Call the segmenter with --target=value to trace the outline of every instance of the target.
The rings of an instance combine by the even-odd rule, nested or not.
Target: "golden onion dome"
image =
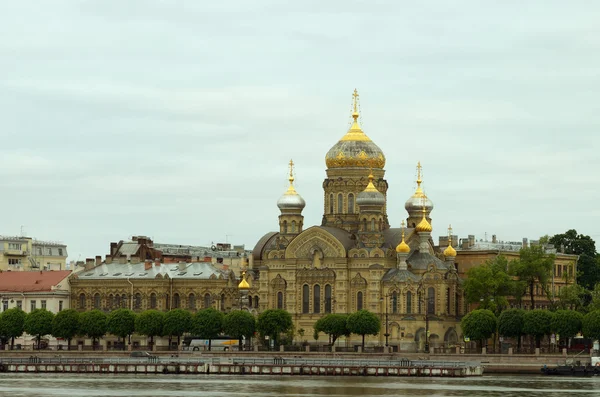
[[[353,95],[354,99],[353,123],[347,133],[330,149],[326,155],[326,164],[328,168],[375,168],[382,169],[385,165],[385,157],[382,151],[362,130],[357,121],[359,116],[357,105],[358,94],[356,88]]]
[[[404,241],[404,237],[401,242],[397,245],[396,250],[397,253],[408,253],[410,252],[410,248],[408,244]]]
[[[250,286],[249,284],[246,280],[245,271],[242,275],[242,279],[238,285],[238,289],[242,290],[246,290],[250,288]]]
[[[453,248],[451,244],[449,244],[449,245],[443,252],[444,256],[447,257],[456,257],[457,253],[455,249]]]
[[[423,217],[421,221],[417,225],[415,229],[418,232],[430,232],[432,231],[432,227],[425,217],[426,211],[425,207],[424,206],[422,210],[423,212]]]

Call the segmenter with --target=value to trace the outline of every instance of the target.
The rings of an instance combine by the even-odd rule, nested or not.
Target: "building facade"
[[[66,270],[67,246],[61,243],[36,240],[29,237],[7,236],[0,236],[0,270],[5,271],[49,270]]]

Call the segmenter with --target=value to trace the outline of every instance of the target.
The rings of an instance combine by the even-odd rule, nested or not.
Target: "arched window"
[[[173,296],[173,307],[176,309],[180,308],[181,303],[180,299],[180,295],[177,293],[176,292]]]
[[[427,313],[432,314],[436,313],[435,312],[435,290],[433,287],[429,287],[428,290],[427,312]]]
[[[114,307],[116,308],[120,308],[121,306],[121,297],[118,293],[116,296],[115,294],[115,302]]]
[[[134,309],[136,310],[140,310],[142,305],[142,298],[140,293],[136,293],[134,296]]]
[[[393,292],[392,295],[392,313],[398,313],[398,296],[397,292]]]
[[[305,284],[304,286],[303,284],[302,304],[302,313],[305,314],[309,313],[310,298],[309,294],[310,294],[309,286]]]
[[[296,232],[296,222],[294,219],[291,223],[291,232],[294,233]]]
[[[351,192],[348,196],[348,212],[349,214],[353,214],[355,212],[354,205],[354,196]]]
[[[157,307],[157,297],[156,293],[151,293],[150,298],[150,308],[152,309],[156,309]]]
[[[126,294],[122,294],[121,299],[121,307],[123,308],[127,308],[129,307],[128,302],[128,298]]]
[[[79,296],[79,308],[81,309],[85,309],[86,305],[86,299],[85,294],[81,293]]]
[[[165,296],[165,304],[166,310],[170,310],[171,308],[171,303],[170,296],[171,295],[167,294]]]
[[[334,195],[332,194],[330,194],[329,199],[329,213],[332,214],[334,213]]]
[[[366,232],[367,230],[367,220],[365,219],[363,219],[363,231]]]
[[[286,234],[287,234],[288,230],[287,222],[288,221],[284,220],[283,225],[283,233]]]
[[[332,311],[332,292],[331,285],[327,284],[325,287],[325,313],[331,313]]]
[[[223,311],[225,311],[225,296],[223,293],[221,296],[221,304],[220,304],[222,312]]]
[[[459,316],[460,314],[459,297],[460,297],[458,292],[457,294],[456,292],[455,297],[455,311],[454,315]]]
[[[313,313],[320,313],[320,285],[315,285],[313,289],[314,293],[313,294]]]
[[[371,231],[375,231],[375,219],[373,219],[375,218],[371,219]]]
[[[101,300],[99,292],[94,295],[94,309],[100,309]]]
[[[446,291],[446,312],[449,316],[450,315],[451,307],[451,301],[450,303],[451,293],[450,288],[447,288]]]
[[[409,290],[406,295],[406,312],[407,314],[411,314],[412,312],[412,294]]]
[[[342,214],[343,212],[343,196],[340,192],[337,197],[338,202],[337,205],[337,212],[338,214]]]
[[[211,297],[209,293],[206,293],[204,296],[204,308],[208,308],[211,307]]]
[[[191,310],[195,310],[196,308],[196,299],[195,294],[191,293],[190,293],[188,297],[188,308]]]
[[[357,295],[357,311],[363,309],[363,294],[362,292],[358,292]]]
[[[277,293],[277,309],[283,309],[283,294],[281,291]]]
[[[250,307],[251,308],[253,304],[253,297],[249,295],[248,298],[248,307]]]
[[[254,299],[254,307],[257,308],[259,307],[259,296],[255,296]]]
[[[108,297],[108,300],[107,305],[108,309],[112,309],[114,306],[114,297],[111,293]]]

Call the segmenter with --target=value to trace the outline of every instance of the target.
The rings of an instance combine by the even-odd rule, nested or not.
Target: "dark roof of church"
[[[338,228],[334,227],[318,226],[317,227],[326,231],[334,236],[344,247],[346,251],[355,246],[356,240],[352,239],[352,234],[343,229]]]
[[[276,232],[269,232],[259,239],[259,240],[255,246],[252,253],[254,261],[255,260],[260,260],[262,256],[262,253],[264,248],[270,240],[280,233]]]
[[[412,273],[408,270],[402,270],[397,268],[393,268],[388,270],[381,280],[386,281],[390,281],[405,282],[409,280],[416,282],[420,280],[419,276]]]
[[[435,256],[427,252],[421,252],[417,250],[411,253],[407,260],[407,262],[413,269],[426,270],[429,264],[434,263],[437,269],[448,270],[447,264]]]

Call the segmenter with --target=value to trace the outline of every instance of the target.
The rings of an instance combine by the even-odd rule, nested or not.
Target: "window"
[[[283,233],[286,234],[287,234],[288,230],[287,221],[284,220],[283,225]]]
[[[101,294],[97,293],[94,295],[94,299],[93,308],[96,309],[100,309],[100,295]]]
[[[357,295],[357,302],[356,307],[357,305],[357,311],[362,310],[363,308],[363,294],[362,292],[358,292]]]
[[[62,248],[58,248],[58,252],[59,256],[63,256],[63,250]]]
[[[120,308],[121,304],[121,296],[117,294],[118,295],[115,295],[114,303],[114,307],[116,308]]]
[[[305,314],[309,313],[309,306],[310,298],[309,294],[310,294],[309,290],[309,286],[305,284],[303,287],[302,304],[302,313]]]
[[[142,298],[140,293],[136,293],[134,296],[134,309],[136,310],[140,310],[142,305]]]
[[[52,255],[52,251],[51,248],[47,248],[47,255]]]
[[[81,309],[85,309],[86,303],[86,299],[85,294],[81,293],[79,296],[79,308]]]
[[[121,307],[123,308],[127,308],[129,307],[128,302],[128,298],[126,294],[122,294],[121,297]]]
[[[4,300],[2,303],[3,307],[3,311],[4,311],[8,310],[8,306],[9,304],[8,300]]]
[[[277,293],[277,309],[283,309],[283,294],[281,291]]]
[[[42,254],[42,248],[37,248],[37,255],[41,256]]]
[[[206,293],[204,296],[204,308],[208,308],[211,307],[211,297],[209,293]]]
[[[352,214],[355,212],[354,207],[354,196],[351,192],[348,196],[348,213]]]
[[[36,301],[34,300],[33,299],[30,303],[30,311],[32,311],[36,309]]]
[[[392,295],[392,313],[398,313],[398,296],[397,292],[393,292]]]
[[[252,296],[248,296],[248,307],[250,307],[251,309],[253,302],[253,298]]]
[[[338,214],[342,214],[343,212],[343,196],[340,192],[337,197],[337,212]]]
[[[254,299],[254,308],[258,308],[259,306],[259,296],[255,296]]]
[[[112,309],[114,306],[114,297],[111,293],[108,297],[107,306],[108,309]]]
[[[332,214],[334,213],[334,195],[332,194],[330,194],[329,199],[329,213]]]
[[[294,233],[296,232],[296,221],[293,220],[291,223],[291,232]]]
[[[325,313],[331,313],[332,311],[332,292],[331,285],[327,284],[325,287]]]
[[[365,233],[367,230],[367,220],[365,219],[363,219],[363,228],[362,228]]]
[[[171,295],[167,294],[165,296],[165,306],[166,310],[170,310],[171,306],[170,296]]]
[[[63,301],[61,301],[63,300],[59,301],[59,312],[63,310]]]
[[[47,301],[45,300],[41,300],[41,309],[44,309],[44,311],[47,307]]]
[[[226,310],[226,299],[224,294],[222,294],[221,297],[221,303],[220,301],[221,310],[224,311]]]
[[[313,294],[313,313],[320,313],[320,285],[315,285],[313,289],[314,293]]]
[[[406,312],[409,314],[413,313],[412,312],[412,294],[409,290],[406,295]]]
[[[190,293],[188,297],[188,308],[191,310],[195,310],[196,308],[196,299],[195,294],[191,293]]]
[[[436,313],[435,312],[435,289],[432,287],[429,287],[428,290],[427,313],[432,314]]]
[[[176,292],[173,296],[173,307],[176,309],[180,308],[180,295],[177,293]]]
[[[8,260],[8,264],[11,265],[13,265],[20,266],[22,263],[21,259],[13,258],[9,258]]]
[[[451,297],[450,292],[450,288],[447,288],[446,293],[446,303],[447,303],[446,308],[446,312],[449,316],[450,312],[451,304],[450,299]]]
[[[9,250],[21,250],[22,246],[21,243],[9,243]]]
[[[375,218],[371,219],[371,231],[375,231],[375,219],[373,219]]]
[[[23,304],[22,300],[18,300],[16,303],[16,306],[17,308],[22,310],[22,302]]]
[[[156,309],[157,307],[157,297],[156,293],[151,293],[150,298],[150,308],[152,309]]]

